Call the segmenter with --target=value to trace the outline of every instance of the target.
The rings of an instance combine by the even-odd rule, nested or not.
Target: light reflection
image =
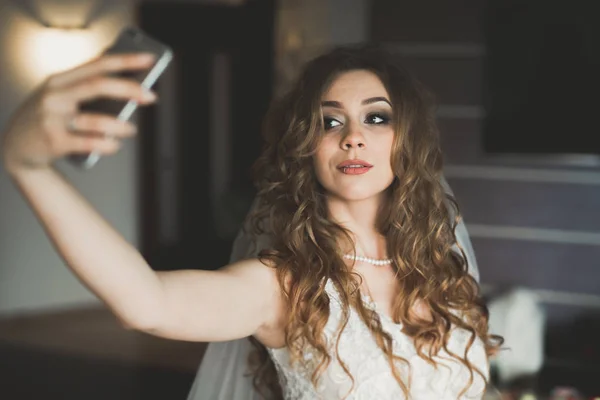
[[[66,70],[83,63],[97,56],[101,49],[101,42],[97,34],[91,30],[77,29],[38,28],[24,36],[21,48],[28,62],[23,64],[29,68],[28,74],[32,79],[37,81],[43,79],[49,75]]]

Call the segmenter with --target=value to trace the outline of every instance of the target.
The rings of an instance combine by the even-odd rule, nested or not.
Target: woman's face
[[[371,72],[363,70],[345,72],[338,77],[323,96],[321,106],[324,124],[324,130],[314,158],[314,165],[317,178],[330,196],[349,201],[359,201],[381,195],[391,184],[394,177],[391,165],[391,153],[394,136],[394,129],[392,125],[392,108],[389,96],[378,76]]]

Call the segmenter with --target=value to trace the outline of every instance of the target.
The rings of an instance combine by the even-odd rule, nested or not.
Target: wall
[[[4,126],[10,114],[17,106],[43,78],[44,73],[30,68],[60,61],[65,57],[73,55],[73,51],[57,54],[32,53],[30,44],[24,40],[34,32],[44,31],[40,21],[64,25],[77,24],[86,20],[90,21],[89,29],[96,42],[79,50],[92,53],[110,42],[121,26],[132,20],[134,0],[70,0],[30,0],[21,2],[6,0],[0,0],[0,94],[0,127]],[[35,218],[13,186],[4,171],[0,169],[0,315],[97,304],[97,300],[70,274],[54,251]],[[280,93],[296,75],[303,62],[331,46],[365,41],[367,33],[367,0],[282,0],[279,4],[277,23],[277,88]],[[128,240],[136,246],[138,241],[137,156],[136,141],[125,143],[124,150],[109,160],[103,160],[90,171],[80,171],[64,163],[58,163],[59,167],[73,183],[115,227]],[[188,1],[218,2],[235,6],[244,0],[179,0]]]
[[[600,279],[600,214],[597,210],[600,203],[600,163],[595,156],[492,156],[483,153],[481,144],[483,109],[483,64],[486,51],[483,33],[483,13],[486,2],[480,0],[400,2],[389,0],[373,0],[370,35],[374,40],[391,44],[403,59],[405,65],[433,90],[439,101],[438,116],[446,164],[445,173],[455,193],[471,235],[480,270],[482,282],[488,290],[518,286],[534,290],[542,301],[551,323],[563,323],[584,314],[598,314],[600,310],[600,293],[597,283]]]
[[[276,81],[276,95],[282,94],[294,80],[305,62],[332,47],[347,44],[361,43],[367,40],[369,16],[369,0],[281,0],[277,19],[276,68],[277,72]]]
[[[0,315],[93,304],[98,302],[67,270],[53,249],[34,216],[0,167]],[[31,68],[45,60],[35,60],[35,54],[25,53],[32,48],[25,45],[25,39],[45,30],[33,16],[48,18],[71,15],[77,21],[87,14],[94,14],[89,28],[97,41],[95,45],[98,50],[112,39],[122,25],[131,20],[132,16],[131,2],[120,0],[98,2],[82,1],[58,2],[54,1],[22,2],[0,0],[0,78],[0,127],[4,127],[10,114],[42,78],[42,73]],[[63,163],[58,166],[77,187],[117,229],[130,242],[137,244],[136,170],[137,158],[135,141],[129,141],[118,155],[108,160],[103,160],[92,170],[83,172]],[[62,56],[58,54],[46,56],[53,58]]]

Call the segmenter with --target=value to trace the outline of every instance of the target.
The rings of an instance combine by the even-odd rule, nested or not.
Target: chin
[[[376,189],[370,188],[350,188],[342,190],[337,190],[331,192],[334,197],[340,200],[350,202],[354,202],[363,201],[371,199],[379,199],[385,191],[386,188],[380,188]]]

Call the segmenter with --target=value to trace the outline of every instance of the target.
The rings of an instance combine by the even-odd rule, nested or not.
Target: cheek
[[[335,152],[335,148],[332,149],[331,145],[328,141],[324,140],[318,146],[313,159],[314,166],[318,176],[329,169],[329,164]]]
[[[315,175],[319,183],[323,186],[323,182],[327,168],[327,158],[323,152],[318,150],[313,157],[313,164]]]
[[[385,138],[388,140],[381,142],[379,147],[378,145],[377,152],[377,159],[384,160],[386,160],[391,170],[392,155],[393,149],[393,137],[390,138]]]

